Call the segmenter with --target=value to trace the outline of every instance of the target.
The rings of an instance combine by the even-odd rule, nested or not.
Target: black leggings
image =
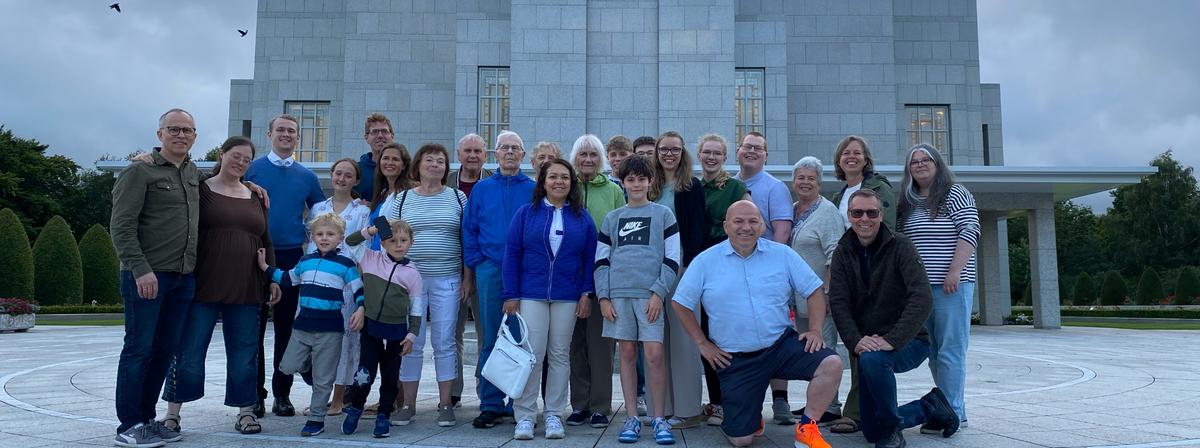
[[[723,402],[721,389],[717,374],[708,361],[702,360],[704,375],[706,384],[710,398],[710,403],[714,405],[721,405]],[[709,330],[709,320],[706,311],[701,306],[701,329],[707,337]]]
[[[394,409],[394,403],[399,391],[398,385],[401,360],[401,340],[382,340],[368,334],[365,329],[361,333],[361,352],[359,364],[352,383],[347,388],[345,403],[358,409],[363,409],[373,383],[378,369],[381,373],[379,414],[391,414]]]

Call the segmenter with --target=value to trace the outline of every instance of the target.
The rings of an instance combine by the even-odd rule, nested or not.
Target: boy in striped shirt
[[[355,262],[339,252],[338,247],[345,229],[345,221],[335,213],[325,213],[314,218],[311,224],[311,237],[318,250],[303,256],[292,271],[284,271],[267,265],[263,249],[258,250],[258,265],[274,282],[284,287],[299,285],[299,309],[287,347],[279,366],[281,372],[290,375],[299,372],[312,387],[309,418],[301,431],[301,436],[314,436],[323,432],[325,413],[335,379],[340,355],[344,324],[341,309],[344,303],[343,289],[352,290],[357,303],[363,303],[363,284]]]

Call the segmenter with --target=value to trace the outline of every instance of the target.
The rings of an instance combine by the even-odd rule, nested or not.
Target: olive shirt
[[[154,163],[131,163],[118,177],[112,190],[113,202],[110,223],[113,243],[123,270],[132,271],[134,278],[156,271],[187,274],[195,270],[199,216],[199,194],[200,172],[188,156],[178,167],[161,155],[157,148],[150,155]]]
[[[727,238],[723,225],[727,210],[733,203],[744,198],[749,191],[744,182],[729,176],[721,187],[716,186],[716,179],[710,180],[702,180],[705,202],[705,211],[707,215],[707,230],[704,247],[711,247]]]

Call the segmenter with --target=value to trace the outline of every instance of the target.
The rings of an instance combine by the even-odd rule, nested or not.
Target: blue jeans
[[[897,426],[901,429],[917,426],[925,423],[927,417],[919,400],[915,400],[901,406],[897,406],[897,394],[895,374],[909,371],[921,365],[929,354],[929,344],[916,338],[896,350],[886,351],[864,352],[858,360],[861,424],[863,434],[868,442],[877,442],[881,434]]]
[[[204,397],[205,371],[205,360],[218,317],[222,322],[222,330],[226,352],[226,388],[224,404],[231,407],[247,407],[256,403],[258,396],[256,390],[258,346],[259,305],[245,305],[193,302],[189,310],[180,345],[180,352],[174,362],[162,396],[163,400],[170,402],[191,402]]]
[[[500,297],[502,290],[501,268],[492,262],[486,260],[475,267],[476,290],[479,302],[477,309],[479,314],[476,318],[481,322],[482,334],[477,335],[479,342],[479,359],[476,370],[477,384],[477,393],[480,400],[480,410],[505,413],[512,413],[511,400],[505,403],[505,394],[481,376],[482,369],[495,345],[503,312],[503,302]],[[520,331],[514,327],[515,319],[509,325],[515,337]]]
[[[158,284],[158,295],[153,299],[144,299],[139,296],[135,279],[131,271],[121,271],[121,289],[124,305],[125,336],[119,360],[115,396],[117,417],[120,422],[118,434],[140,423],[147,423],[155,418],[155,407],[173,356],[178,350],[185,319],[195,291],[194,275],[166,272],[155,272]]]
[[[933,284],[933,308],[931,314],[925,323],[930,339],[929,366],[935,385],[942,390],[960,420],[966,420],[965,406],[966,358],[969,339],[970,319],[975,282],[961,282],[957,291],[952,294],[944,293],[941,284]]]

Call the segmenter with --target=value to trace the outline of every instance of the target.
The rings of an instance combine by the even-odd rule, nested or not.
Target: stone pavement
[[[973,327],[969,364],[968,407],[971,426],[950,439],[924,435],[912,428],[905,433],[911,447],[947,447],[1122,446],[1135,447],[1200,446],[1200,351],[1194,347],[1200,332],[1071,328],[1049,331],[1018,327]],[[111,446],[116,423],[113,400],[116,368],[123,327],[38,327],[27,333],[0,334],[0,447]],[[617,424],[608,428],[568,427],[566,440],[550,441],[540,438],[527,442],[511,440],[511,423],[484,431],[469,426],[477,408],[472,396],[458,413],[459,426],[441,429],[434,424],[437,385],[428,381],[422,383],[417,417],[411,426],[394,428],[390,439],[371,439],[369,420],[354,436],[343,436],[336,429],[342,417],[327,418],[328,432],[314,439],[297,436],[305,417],[278,418],[270,415],[262,420],[263,434],[243,437],[233,430],[235,410],[222,406],[225,358],[220,336],[216,336],[208,358],[207,397],[183,408],[184,441],[170,446],[350,446],[577,447],[616,446]],[[676,431],[680,446],[727,447],[715,426]],[[927,367],[900,375],[900,398],[906,400],[917,398],[932,386]],[[769,425],[765,436],[754,446],[791,446],[792,427]],[[870,446],[858,435],[826,435],[834,447],[861,447]],[[292,399],[302,409],[310,390],[298,380]],[[791,383],[792,406],[803,402],[803,384]],[[425,378],[434,376],[426,350]],[[641,446],[652,445],[652,438],[644,437]],[[844,376],[843,394],[850,378]]]

